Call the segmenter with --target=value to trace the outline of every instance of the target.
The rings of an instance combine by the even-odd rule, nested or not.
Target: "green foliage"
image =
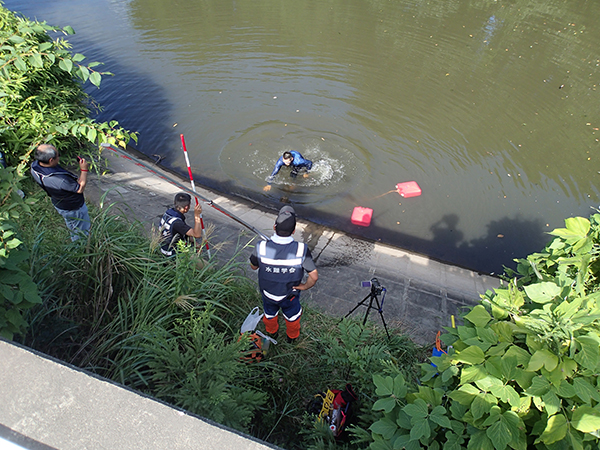
[[[40,143],[52,143],[66,155],[78,150],[86,142],[95,144],[104,142],[124,146],[130,138],[136,139],[135,134],[131,134],[119,127],[116,121],[109,123],[98,123],[88,117],[87,97],[79,83],[89,81],[96,86],[100,85],[102,76],[112,74],[95,70],[100,63],[94,62],[83,64],[84,55],[70,53],[70,44],[63,38],[52,39],[48,33],[75,34],[71,27],[60,28],[51,26],[44,22],[32,21],[18,16],[0,5],[0,130],[0,142],[9,162],[15,166],[21,160],[27,162],[33,149]]]
[[[257,369],[244,363],[241,358],[247,345],[247,340],[228,342],[226,333],[218,333],[213,326],[213,319],[210,307],[199,314],[192,311],[187,319],[176,319],[172,328],[166,329],[161,325],[151,326],[146,330],[127,341],[126,344],[135,348],[138,361],[143,361],[147,375],[146,384],[152,387],[152,394],[158,398],[180,406],[187,410],[232,427],[243,430],[247,428],[254,415],[255,410],[264,404],[266,398],[265,394],[250,387],[247,383],[247,373]]]
[[[598,289],[598,250],[600,231],[600,215],[595,214],[589,220],[582,218],[567,219],[565,228],[554,230],[551,234],[557,237],[544,250],[518,262],[517,272],[507,272],[521,277],[509,280],[508,285],[482,295],[482,302],[463,316],[464,323],[441,337],[448,346],[447,353],[430,359],[433,364],[422,364],[421,385],[418,392],[406,393],[403,378],[373,376],[380,398],[372,407],[383,414],[370,428],[374,439],[370,449],[415,449],[424,448],[501,450],[506,449],[563,449],[588,450],[598,448],[600,433],[600,293]]]
[[[14,168],[3,169],[0,165],[0,335],[11,340],[15,334],[23,333],[27,324],[23,316],[24,311],[41,302],[36,285],[27,271],[27,263],[29,256],[27,249],[19,238],[19,228],[17,222],[21,215],[29,211],[29,204],[18,195],[20,178]]]

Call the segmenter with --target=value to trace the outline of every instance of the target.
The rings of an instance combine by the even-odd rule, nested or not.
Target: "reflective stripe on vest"
[[[277,244],[270,241],[262,241],[258,244],[257,253],[259,261],[259,284],[264,297],[273,301],[279,302],[285,299],[292,291],[293,286],[301,282],[303,275],[303,270],[302,266],[306,251],[306,247],[304,243],[293,241],[288,244]],[[284,251],[292,245],[296,245],[297,247],[292,255]],[[289,255],[292,258],[285,258]]]
[[[161,252],[166,256],[171,256],[175,253],[172,247],[177,237],[172,234],[173,223],[177,220],[182,220],[180,217],[168,215],[170,214],[165,213],[161,219],[159,231],[161,232],[161,236],[163,242],[161,246]],[[169,219],[165,219],[166,216]]]

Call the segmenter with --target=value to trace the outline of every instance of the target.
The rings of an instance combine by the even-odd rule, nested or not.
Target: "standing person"
[[[33,163],[30,170],[33,178],[46,192],[50,197],[55,208],[64,219],[71,234],[71,240],[75,241],[83,235],[88,236],[91,224],[83,193],[86,186],[89,167],[88,161],[78,157],[80,172],[79,178],[59,165],[59,154],[57,149],[49,144],[41,144],[36,149]]]
[[[318,281],[318,273],[309,249],[305,244],[295,241],[292,236],[296,226],[296,217],[294,209],[290,206],[284,206],[280,210],[274,226],[275,233],[270,240],[263,240],[256,246],[253,253],[250,257],[250,265],[253,270],[259,270],[258,280],[263,302],[264,315],[263,320],[267,333],[275,336],[279,330],[278,313],[281,308],[286,324],[287,341],[291,343],[299,337],[302,309],[299,299],[301,291],[309,289]],[[306,282],[302,283],[304,271],[308,273]]]
[[[194,210],[194,227],[187,226],[185,215],[190,209],[191,205],[191,196],[183,192],[175,194],[174,201],[174,206],[166,211],[163,216],[160,223],[161,241],[161,251],[163,255],[168,256],[174,255],[178,241],[183,240],[191,244],[195,243],[193,238],[200,238],[202,235],[200,216],[202,212],[202,208],[199,203]]]
[[[292,168],[290,175],[293,179],[296,177],[301,169],[307,169],[303,176],[306,178],[311,169],[313,164],[311,160],[305,159],[299,152],[291,150],[293,151],[285,151],[281,157],[277,161],[273,171],[268,178],[268,184],[262,190],[267,191],[271,190],[271,185],[270,185],[274,178],[283,166],[291,166]]]

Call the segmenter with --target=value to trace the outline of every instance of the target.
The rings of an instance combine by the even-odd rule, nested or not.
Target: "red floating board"
[[[352,214],[351,218],[351,222],[356,225],[368,227],[370,224],[373,212],[373,210],[369,208],[361,207],[355,207]]]
[[[421,189],[418,184],[414,181],[399,183],[396,186],[398,192],[401,196],[406,198],[420,196],[421,194]]]

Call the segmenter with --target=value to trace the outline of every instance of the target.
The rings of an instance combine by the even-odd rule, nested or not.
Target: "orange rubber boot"
[[[265,316],[263,316],[263,322],[265,325],[266,332],[272,335],[274,335],[278,332],[279,326],[278,321],[278,317],[276,316],[273,318],[268,318]]]
[[[299,337],[300,331],[300,318],[298,318],[298,319],[292,322],[288,321],[287,319],[285,320],[286,324],[286,333],[289,339],[296,339]]]

